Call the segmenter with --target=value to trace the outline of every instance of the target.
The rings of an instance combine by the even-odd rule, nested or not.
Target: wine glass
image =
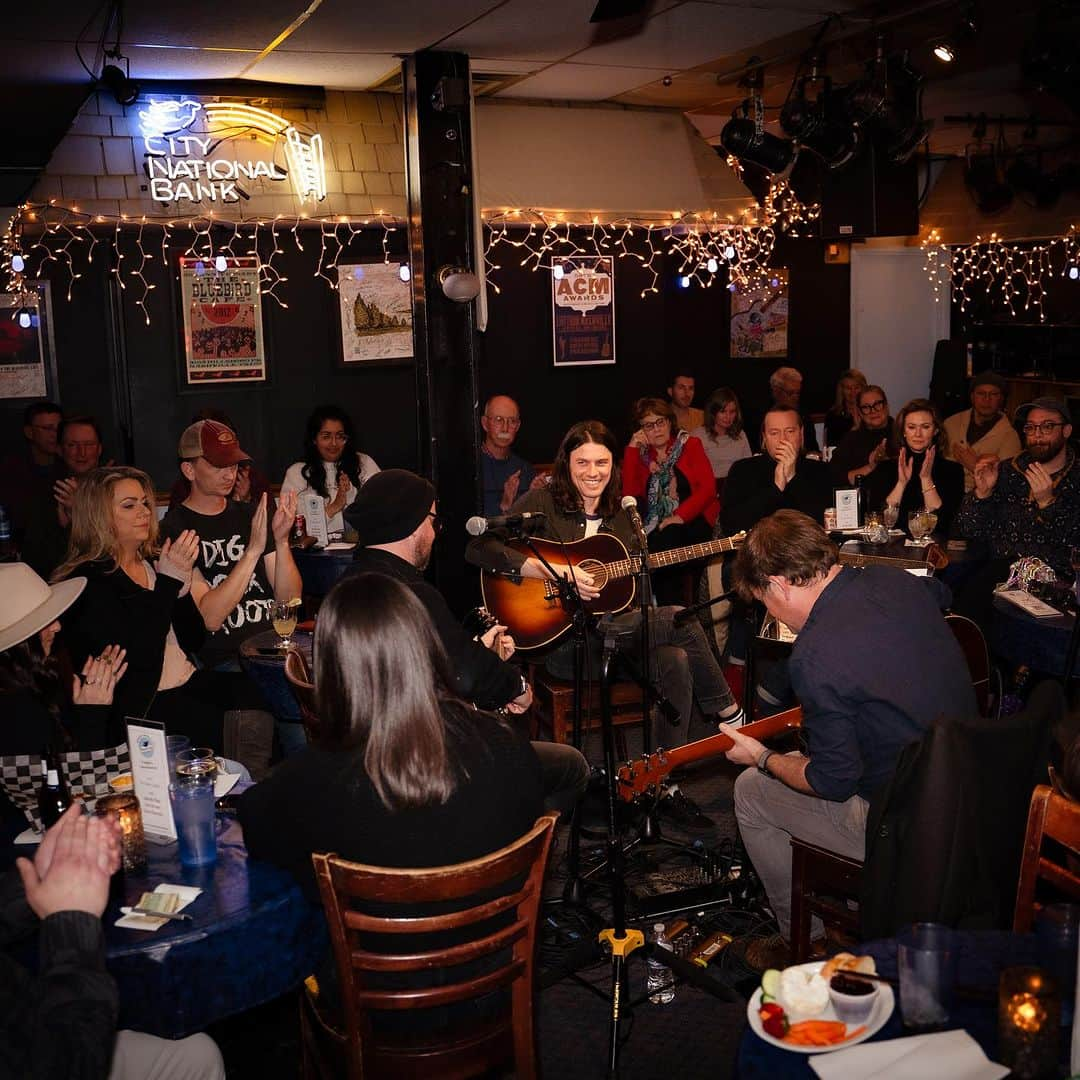
[[[912,537],[917,543],[921,544],[925,535],[928,530],[925,509],[917,509],[910,512],[908,518],[908,527]]]
[[[282,650],[286,650],[292,645],[291,638],[297,623],[297,604],[291,601],[274,601],[271,614],[274,629],[281,640],[279,646]]]
[[[895,527],[899,517],[899,505],[893,505],[886,503],[883,508],[882,513],[882,518],[885,526],[891,530]]]
[[[938,515],[936,510],[927,509],[923,512],[926,523],[926,532],[927,536],[933,533],[936,527],[938,519]]]

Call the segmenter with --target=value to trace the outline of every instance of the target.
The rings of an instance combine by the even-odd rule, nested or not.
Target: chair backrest
[[[1080,857],[1080,805],[1056,793],[1047,785],[1040,785],[1034,791],[1030,805],[1022,865],[1016,900],[1013,929],[1017,932],[1027,932],[1031,929],[1036,906],[1035,898],[1037,882],[1040,878],[1073,897],[1080,899],[1080,876],[1073,869],[1051,859],[1048,852],[1044,852],[1044,841],[1050,839],[1076,857]]]
[[[302,722],[309,742],[316,741],[320,726],[315,703],[315,688],[304,654],[298,649],[294,647],[287,652],[284,668],[286,678],[299,707]]]
[[[976,698],[979,715],[985,718],[989,717],[993,708],[992,693],[993,671],[986,642],[983,634],[977,623],[964,616],[949,613],[945,619],[957,640],[965,657]]]
[[[545,814],[521,839],[484,857],[455,865],[414,869],[381,868],[339,859],[335,854],[311,854],[327,918],[338,971],[347,1036],[350,1076],[382,1076],[386,1066],[377,1025],[373,1032],[370,1010],[426,1009],[467,1001],[509,987],[511,1010],[491,1031],[507,1047],[510,1028],[516,1073],[520,1077],[534,1077],[536,1068],[532,1003],[536,927],[544,873],[557,815]],[[424,1050],[426,1075],[448,1075],[455,1054],[464,1048],[448,1039],[446,1057],[426,1039]],[[386,989],[386,973],[417,973],[443,969],[437,985],[420,977],[408,988]],[[418,945],[428,935],[441,935],[441,947]],[[372,934],[390,951],[371,951]],[[449,931],[458,943],[446,946],[444,934]],[[403,934],[409,937],[395,952],[392,946]],[[465,1052],[476,1053],[476,1044],[467,1042]],[[382,914],[396,905],[401,905],[395,914]],[[457,971],[455,966],[481,962]],[[400,1048],[393,1055],[400,1064]]]

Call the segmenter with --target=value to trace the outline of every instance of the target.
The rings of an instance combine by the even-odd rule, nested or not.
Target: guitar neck
[[[734,551],[746,536],[743,532],[733,536],[717,540],[649,554],[647,560],[649,570],[659,569],[698,559],[706,558]],[[637,558],[630,558],[605,565],[610,578],[623,577],[638,573],[639,564]]]
[[[725,752],[734,746],[734,741],[727,733],[721,732],[712,736],[665,752],[667,764],[671,769]],[[786,730],[801,727],[802,721],[802,707],[792,709],[743,726],[738,730],[743,734],[761,740],[776,736]]]

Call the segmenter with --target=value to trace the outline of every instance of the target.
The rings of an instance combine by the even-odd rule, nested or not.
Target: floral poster
[[[338,266],[338,285],[342,340],[342,359],[344,363],[392,360],[413,357],[412,310],[411,285],[400,276],[401,264],[396,263],[372,263]]]
[[[736,357],[780,358],[788,356],[788,271],[784,269],[771,269],[770,277],[754,288],[737,287],[731,294],[730,355]]]

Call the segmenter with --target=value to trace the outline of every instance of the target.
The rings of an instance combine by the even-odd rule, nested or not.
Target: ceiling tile
[[[247,73],[248,77],[267,81],[322,86],[331,89],[363,90],[375,86],[388,75],[400,69],[401,59],[389,53],[306,52],[291,50],[275,50]]]
[[[303,10],[305,5],[299,0],[261,0],[257,3],[223,4],[213,0],[184,0],[183,4],[173,5],[162,3],[125,5],[123,39],[124,52],[133,44],[172,45],[192,45],[260,51],[278,36]]]
[[[539,73],[517,83],[496,95],[500,97],[585,100],[600,101],[663,77],[663,69],[622,67],[609,67],[568,63],[553,64]]]
[[[126,46],[124,51],[129,60],[131,77],[136,81],[143,79],[187,80],[236,78],[254,58],[254,53],[243,51],[158,48]]]

